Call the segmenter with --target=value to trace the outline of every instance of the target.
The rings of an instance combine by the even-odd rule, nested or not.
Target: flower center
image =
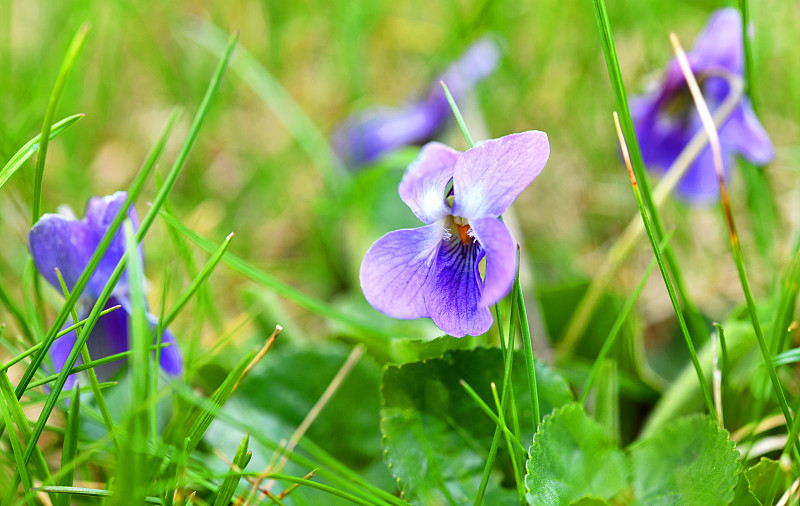
[[[453,216],[453,221],[457,228],[459,236],[463,244],[470,244],[473,238],[470,234],[472,230],[467,220],[464,218],[456,216]]]

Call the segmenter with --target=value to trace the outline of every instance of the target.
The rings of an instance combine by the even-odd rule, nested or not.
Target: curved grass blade
[[[40,147],[39,142],[42,133],[40,133],[20,148],[11,158],[0,171],[0,189],[32,155],[38,151]],[[83,118],[84,114],[80,113],[67,117],[52,125],[49,132],[48,139],[52,140]]]
[[[86,41],[89,30],[89,23],[84,23],[77,31],[70,44],[59,72],[46,109],[40,136],[41,141],[36,160],[34,190],[32,210],[32,225],[38,221],[40,214],[41,195],[44,175],[44,168],[50,136],[51,127],[54,115],[68,78]]]

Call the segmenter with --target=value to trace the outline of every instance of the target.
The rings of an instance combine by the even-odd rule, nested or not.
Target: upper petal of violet
[[[44,214],[28,233],[28,243],[36,268],[46,280],[61,293],[61,288],[54,268],[59,269],[67,287],[71,291],[87,264],[97,245],[95,233],[85,222],[69,218],[56,214]]]
[[[433,275],[434,260],[442,242],[444,230],[440,224],[433,224],[414,229],[405,229],[389,232],[373,244],[364,257],[360,271],[360,283],[366,300],[376,309],[391,317],[403,319],[410,319],[429,316],[423,297]]]
[[[450,214],[451,209],[447,205],[445,201],[445,193],[448,183],[452,179],[457,159],[461,153],[443,144],[436,142],[425,144],[416,159],[408,168],[399,186],[399,195],[417,217],[426,224],[433,223]]]
[[[483,287],[479,304],[486,307],[495,304],[510,291],[516,277],[517,267],[517,251],[516,244],[505,224],[496,218],[488,217],[484,218],[473,219],[470,223],[475,238],[482,247],[486,262]]]
[[[127,198],[127,192],[119,191],[111,195],[91,198],[87,204],[84,221],[91,227],[96,236],[97,245],[108,229]],[[120,228],[114,236],[106,252],[100,261],[89,283],[89,289],[94,293],[99,295],[119,262],[126,251],[122,229]],[[117,285],[116,292],[127,293],[127,268]],[[128,217],[132,223],[135,232],[138,228],[138,218],[132,205],[128,211]],[[141,244],[138,249],[140,260],[143,264]]]
[[[549,157],[550,150],[547,135],[539,131],[529,131],[510,135],[480,143],[463,153],[457,161],[453,178],[454,200],[453,214],[470,220],[483,217],[499,217],[517,197],[542,171]]]
[[[743,64],[742,18],[738,9],[730,7],[718,9],[712,14],[703,31],[695,40],[693,47],[688,56],[693,69],[697,73],[697,67],[705,67],[714,66],[724,68],[737,75],[742,74]]]

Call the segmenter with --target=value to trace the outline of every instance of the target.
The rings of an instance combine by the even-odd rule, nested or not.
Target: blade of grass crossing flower
[[[278,295],[284,297],[289,300],[312,312],[339,322],[363,336],[376,336],[387,339],[393,337],[391,333],[376,328],[372,325],[350,316],[327,304],[279,281],[266,272],[229,253],[225,253],[222,259],[226,264],[241,274],[256,282],[265,286]],[[213,242],[203,238],[184,225],[177,218],[163,211],[161,216],[167,224],[178,231],[208,253],[212,253],[218,248]]]
[[[655,257],[649,264],[646,270],[637,286],[625,302],[624,306],[618,315],[595,360],[583,386],[579,399],[580,404],[585,403],[603,364],[607,355],[614,343],[619,332],[634,306],[657,263]],[[665,240],[671,239],[671,233]]]
[[[440,81],[440,83],[446,96],[448,102],[469,148],[471,149],[474,145],[473,140],[467,128],[462,115],[451,93],[444,82],[445,81]]]
[[[639,185],[645,209],[648,211],[657,242],[664,237],[664,228],[657,207],[654,203],[644,165],[629,110],[626,93],[609,20],[604,0],[593,0],[593,8],[603,44],[603,48],[609,75],[619,111],[621,111],[621,125],[625,138],[630,140],[630,149],[633,172]],[[667,263],[668,271],[672,274],[674,285],[688,318],[688,322],[693,334],[702,335],[707,332],[706,326],[698,310],[688,294],[678,262],[671,247],[667,247],[664,256]]]
[[[643,202],[636,177],[632,168],[625,138],[620,127],[618,115],[615,111],[613,116],[621,149],[634,194],[645,228],[652,249],[654,253],[671,302],[698,378],[708,412],[713,417],[715,412],[710,392],[685,321],[670,277],[649,217]]]
[[[89,368],[87,372],[92,390],[104,423],[112,439],[117,457],[121,459],[122,455],[116,433],[115,427],[102,392],[100,391],[99,384],[94,368]],[[55,268],[56,275],[65,298],[69,298],[69,291],[59,269]],[[88,345],[84,345],[81,350],[81,357],[84,363],[88,364],[92,360],[88,349]],[[77,312],[73,306],[71,314],[74,323],[80,321]]]
[[[127,214],[129,208],[141,192],[147,179],[152,171],[166,144],[167,139],[176,124],[180,113],[176,110],[172,113],[164,129],[128,190],[128,196],[125,202],[121,207],[74,286],[69,296],[56,317],[45,338],[39,351],[25,371],[16,389],[18,399],[22,396],[56,338],[57,334],[65,323],[72,309],[76,304],[86,285],[119,229]]]
[[[78,365],[70,369],[70,375],[85,371],[126,358],[132,355],[133,351],[129,350],[128,351],[122,352]],[[53,374],[30,383],[30,388],[34,388],[57,380],[60,374]],[[158,349],[159,345],[154,345],[147,348],[151,351],[154,351]],[[98,383],[97,387],[100,388],[104,383]],[[94,390],[90,385],[89,389]],[[167,345],[162,345],[161,347],[169,346]]]
[[[743,255],[732,210],[725,185],[721,148],[717,130],[684,52],[675,34],[671,32],[670,40],[675,50],[677,59],[695,103],[701,122],[709,137],[720,189],[720,200],[724,217],[728,227],[729,237],[732,253],[756,337],[771,381],[779,404],[786,420],[787,430],[791,430],[792,424],[792,415],[781,384],[778,378],[772,359],[769,346],[765,340],[747,275],[744,263]],[[796,438],[788,441],[788,446],[797,452]],[[794,454],[799,457],[798,453]]]
[[[233,34],[211,81],[193,122],[186,140],[161,189],[154,200],[150,209],[142,221],[136,236],[136,243],[139,244],[149,230],[175,183],[193,145],[199,135],[199,131],[207,115],[212,101],[219,87],[223,75],[235,46],[237,36]],[[87,322],[77,340],[76,349],[84,345],[104,306],[125,269],[127,262],[127,253],[120,261],[110,276],[93,309]],[[65,383],[67,371],[77,362],[77,352],[74,348],[67,359],[65,368],[54,386],[45,404],[32,434],[32,444],[37,441]],[[127,199],[120,212],[124,215],[130,203]],[[30,450],[30,441],[26,450],[26,460],[31,456],[27,454]],[[111,239],[111,228],[104,238]],[[23,392],[28,383],[20,384]],[[37,356],[38,358],[47,350],[43,349]],[[73,289],[72,297],[77,290]]]
[[[79,391],[76,387],[73,392],[67,416],[64,441],[61,459],[61,469],[67,471],[58,478],[58,486],[73,487],[75,467],[74,461],[77,455],[77,450],[80,426],[80,400]],[[63,495],[59,495],[53,506],[69,506],[70,503],[69,496]]]
[[[39,141],[41,137],[40,133],[20,148],[11,158],[0,171],[0,188],[2,188],[5,184],[29,158],[39,150]],[[85,116],[82,113],[69,116],[52,125],[49,134],[49,140],[52,140]]]
[[[242,440],[235,454],[231,468],[220,487],[216,498],[214,502],[214,506],[222,506],[230,504],[233,495],[241,478],[241,473],[245,468],[252,457],[252,453],[248,452],[249,438],[249,433]]]
[[[575,310],[559,342],[557,352],[560,358],[569,356],[591,320],[597,305],[614,274],[634,250],[645,231],[638,211],[629,222],[624,231],[609,250],[603,265],[594,274],[589,286]],[[708,143],[708,135],[700,128],[670,167],[653,192],[655,205],[660,208],[668,198]],[[724,124],[740,102],[744,92],[743,81],[730,73],[720,73],[720,77],[728,82],[730,90],[722,104],[715,110],[714,117],[715,124],[720,127]]]
[[[63,61],[48,103],[45,113],[40,136],[40,144],[36,159],[34,189],[32,211],[32,225],[38,221],[40,214],[41,195],[43,182],[44,168],[50,136],[50,132],[54,115],[68,78],[86,41],[89,30],[89,23],[83,23],[71,41]]]
[[[3,365],[0,365],[0,371],[4,371],[36,352],[43,346],[43,343],[39,343],[32,346],[20,354],[10,360]],[[84,319],[75,324],[66,327],[56,335],[56,339],[60,338],[77,329],[83,325],[88,319]],[[103,311],[100,315],[102,316],[122,307],[117,305]],[[31,383],[28,387],[38,386]]]

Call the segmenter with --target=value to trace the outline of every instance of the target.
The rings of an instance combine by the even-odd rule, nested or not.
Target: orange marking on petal
[[[470,226],[467,224],[463,225],[456,225],[458,229],[459,235],[461,239],[463,244],[468,244],[472,241],[472,237],[468,234],[471,230]]]

